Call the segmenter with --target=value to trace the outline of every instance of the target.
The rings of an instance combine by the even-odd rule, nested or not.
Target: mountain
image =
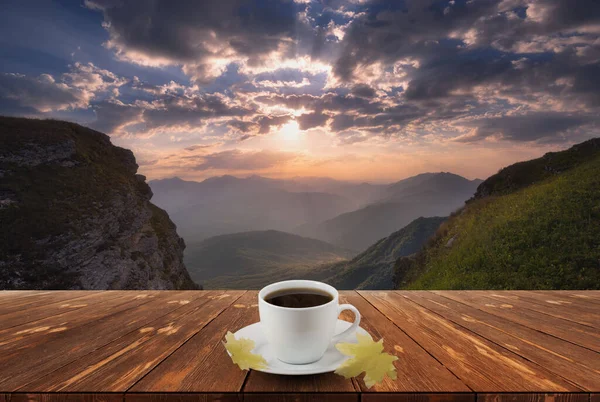
[[[254,176],[246,178],[239,178],[232,176],[222,176],[207,179],[201,182],[186,181],[176,178],[149,182],[155,195],[152,201],[165,209],[177,225],[179,233],[189,242],[197,242],[216,235],[248,231],[273,229],[285,231],[307,222],[318,222],[353,209],[356,202],[339,195],[325,192],[295,192],[284,189],[292,184],[283,181]]]
[[[469,180],[457,175],[449,173],[425,173],[390,185],[381,190],[379,201],[354,211],[345,213],[331,219],[315,224],[305,224],[295,229],[294,233],[322,240],[341,247],[356,250],[364,249],[384,237],[405,226],[418,217],[446,216],[462,206],[466,200],[472,197],[481,180]]]
[[[473,199],[444,223],[424,248],[412,257],[399,259],[394,267],[396,287],[419,289],[600,289],[600,139],[592,139],[564,151],[546,154],[541,158],[509,166],[480,184]]]
[[[436,231],[446,218],[438,217],[432,217],[426,218],[420,217],[402,229],[377,242],[351,260],[335,263],[320,269],[334,274],[322,279],[339,289],[393,289],[393,269],[395,262],[401,257],[416,253]]]
[[[198,286],[191,280],[183,262],[184,242],[178,235],[166,212],[149,202],[152,193],[143,176],[136,174],[138,166],[131,151],[112,145],[108,136],[76,124],[58,121],[0,117],[0,255],[0,289],[194,289]]]
[[[190,252],[186,253],[185,260],[193,279],[208,288],[258,289],[272,282],[288,279],[314,278],[313,269],[323,263],[349,258],[352,253],[321,241],[273,230],[229,234],[210,238],[196,244],[190,244]]]

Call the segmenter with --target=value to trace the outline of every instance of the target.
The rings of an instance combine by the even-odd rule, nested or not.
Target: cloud
[[[193,145],[185,148],[183,149],[190,152],[199,151],[205,151],[205,150],[214,148],[223,144],[222,142],[217,142],[219,143],[205,144],[199,144]]]
[[[504,140],[519,141],[534,141],[542,139],[550,139],[555,140],[561,138],[569,130],[575,129],[587,124],[597,124],[600,120],[599,118],[595,117],[546,112],[521,115],[513,115],[496,117],[490,118],[478,119],[464,125],[467,127],[475,127],[470,133],[455,138],[455,141],[462,142],[473,142],[496,136]]]
[[[244,140],[267,143],[277,129],[294,119],[301,130],[320,128],[339,146],[368,141],[439,143],[453,138],[460,142],[495,140],[519,142],[568,141],[581,133],[592,136],[595,122],[592,116],[600,114],[600,6],[597,1],[541,0],[332,0],[317,2],[282,0],[221,0],[217,4],[209,2],[155,0],[137,3],[108,0],[86,0],[86,5],[102,14],[106,33],[105,52],[118,58],[102,65],[72,61],[66,73],[34,76],[0,73],[0,110],[6,113],[37,114],[70,111],[93,111],[97,119],[90,124],[96,129],[140,142],[167,133],[165,139],[192,147],[205,141],[230,144]],[[122,77],[123,71],[136,72]]]
[[[275,53],[292,51],[291,46],[297,24],[296,14],[303,6],[290,1],[262,0],[221,0],[217,3],[210,2],[158,0],[146,3],[118,2],[107,0],[87,0],[87,7],[103,11],[104,25],[110,36],[105,46],[115,51],[119,58],[135,63],[154,66],[165,65],[182,65],[186,73],[194,79],[205,82],[221,75],[229,62],[238,61],[253,66]]]
[[[28,110],[33,113],[44,112],[48,112],[54,110],[64,110],[69,108],[82,107],[86,107],[88,99],[82,91],[74,89],[63,83],[55,81],[53,77],[47,74],[43,74],[37,77],[28,77],[22,74],[0,73],[0,106],[6,110]]]
[[[19,110],[28,111],[33,114],[80,108],[87,108],[92,100],[110,91],[109,96],[118,95],[118,88],[124,85],[128,81],[106,70],[100,69],[91,63],[86,64],[76,63],[70,66],[70,71],[56,77],[49,74],[42,74],[37,77],[32,77],[14,73],[0,73],[0,108],[7,110]]]
[[[137,123],[142,121],[143,110],[135,106],[124,104],[120,102],[104,102],[94,107],[94,111],[96,115],[96,121],[90,124],[91,127],[99,131],[110,134],[118,132],[128,125]]]
[[[300,115],[296,119],[301,130],[306,130],[317,127],[325,126],[330,118],[331,117],[327,114],[322,113],[318,112],[313,113],[309,113]]]
[[[88,93],[93,94],[113,88],[118,88],[126,84],[127,80],[107,70],[96,67],[93,63],[82,64],[77,62],[72,66],[71,71],[62,75],[62,79],[69,87],[81,89]]]

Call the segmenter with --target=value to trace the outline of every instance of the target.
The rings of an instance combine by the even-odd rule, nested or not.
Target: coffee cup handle
[[[355,316],[354,322],[352,324],[349,328],[339,334],[334,335],[331,342],[337,342],[344,337],[354,332],[359,327],[361,316],[357,308],[350,304],[341,304],[338,309],[338,317],[341,312],[345,310],[349,310],[353,312]]]

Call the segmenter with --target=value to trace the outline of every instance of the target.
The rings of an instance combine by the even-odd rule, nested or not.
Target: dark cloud
[[[313,113],[309,113],[300,115],[296,119],[301,130],[306,130],[317,127],[325,126],[328,121],[331,117],[329,115],[322,113],[317,112]]]
[[[557,138],[569,130],[575,129],[587,124],[600,122],[598,117],[594,118],[589,116],[573,115],[561,113],[542,112],[523,115],[513,115],[490,118],[478,119],[464,125],[475,127],[473,132],[457,138],[456,141],[463,142],[475,142],[489,137],[496,136],[506,140],[517,141],[534,141],[542,139]]]
[[[369,98],[373,98],[376,94],[375,90],[369,86],[364,84],[358,84],[353,87],[351,93],[356,96],[360,97]]]
[[[212,2],[158,0],[147,2],[119,2],[108,0],[91,0],[87,2],[89,7],[102,10],[106,27],[110,36],[107,45],[121,56],[130,60],[148,64],[184,64],[190,75],[200,80],[217,77],[220,73],[215,65],[216,60],[240,57],[246,59],[250,65],[259,64],[261,57],[286,46],[295,35],[294,29],[297,25],[297,12],[300,8],[291,0],[223,0]]]
[[[279,127],[284,124],[288,122],[292,117],[288,115],[282,115],[280,116],[261,116],[256,119],[256,123],[258,124],[258,134],[264,134],[268,133],[271,129],[271,127]]]
[[[210,144],[198,144],[194,145],[184,148],[187,151],[192,152],[202,150],[210,149],[222,144],[223,143],[214,143]]]
[[[96,121],[90,125],[91,127],[99,131],[110,134],[129,124],[141,121],[143,113],[143,110],[137,107],[114,102],[105,102],[96,106],[94,110],[96,117]]]
[[[100,103],[93,107],[98,119],[91,125],[96,129],[109,133],[114,133],[118,129],[136,123],[135,129],[129,130],[129,134],[151,135],[154,131],[185,130],[200,129],[210,122],[224,118],[229,118],[239,116],[254,115],[255,109],[242,107],[226,97],[220,95],[202,94],[185,95],[170,93],[158,96],[151,102],[137,102],[130,104],[112,101]]]
[[[38,77],[29,77],[19,74],[8,74],[0,73],[0,105],[3,109],[10,110],[17,110],[22,109],[34,112],[46,112],[54,110],[63,110],[69,108],[86,106],[87,102],[85,95],[82,91],[70,87],[63,83],[57,82],[52,76],[45,74]]]

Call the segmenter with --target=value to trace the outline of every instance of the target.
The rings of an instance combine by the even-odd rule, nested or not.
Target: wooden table
[[[362,326],[377,339],[383,337],[386,351],[396,355],[397,380],[387,380],[368,390],[361,379],[348,380],[334,374],[294,377],[242,371],[232,364],[221,343],[227,330],[234,331],[258,320],[257,291],[2,291],[0,295],[0,401],[45,400],[168,401],[333,401],[482,402],[507,401],[600,402],[600,291],[394,291],[342,292],[342,301],[354,304],[363,315]]]

